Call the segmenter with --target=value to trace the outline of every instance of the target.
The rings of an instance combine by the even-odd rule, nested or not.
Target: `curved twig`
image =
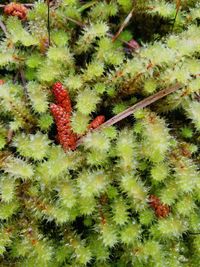
[[[102,123],[101,127],[107,126],[110,126],[133,114],[133,113],[139,109],[143,108],[155,102],[169,94],[170,94],[181,88],[182,86],[181,84],[177,84],[173,86],[162,90],[153,95],[152,95],[137,103],[131,107],[113,117],[107,121],[103,124]]]
[[[84,28],[88,26],[88,25],[82,23],[82,22],[72,18],[65,16],[65,20],[66,19],[72,22],[78,26],[81,26],[79,27]],[[130,46],[129,42],[126,41],[121,38],[119,38],[117,39],[125,45]],[[106,33],[106,36],[113,39],[114,37],[115,36],[111,33]]]
[[[51,41],[50,26],[50,4],[49,0],[47,0],[47,6],[48,10],[47,19],[47,23],[48,37],[48,46],[50,46]]]
[[[8,33],[6,27],[2,21],[1,20],[0,18],[0,27],[6,36]]]
[[[29,7],[33,7],[34,5],[35,4],[27,3],[23,3],[24,6]],[[7,5],[4,4],[0,4],[0,8],[3,8]]]
[[[131,10],[121,25],[119,29],[115,35],[113,36],[112,41],[115,42],[115,41],[121,33],[123,30],[127,25],[131,19],[133,15],[133,12],[135,8],[135,6],[133,6],[132,10]]]
[[[150,96],[146,98],[132,106],[108,120],[93,131],[99,130],[104,127],[107,127],[113,125],[131,115],[138,110],[150,105],[151,104],[168,95],[176,91],[182,87],[183,85],[178,83],[168,88],[162,90],[153,95]],[[77,146],[81,145],[83,142],[84,137],[83,137],[77,142]]]
[[[22,84],[24,89],[24,94],[27,101],[28,98],[28,94],[27,89],[25,76],[24,71],[23,69],[20,69],[19,72],[21,79]]]

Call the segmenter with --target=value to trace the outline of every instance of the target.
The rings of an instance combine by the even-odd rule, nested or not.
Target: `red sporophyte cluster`
[[[0,85],[2,85],[6,82],[4,80],[0,79]]]
[[[170,207],[168,205],[161,203],[160,199],[156,196],[154,195],[150,195],[149,198],[149,202],[150,206],[154,209],[155,213],[158,218],[164,218],[168,216],[170,212]]]
[[[56,123],[57,129],[57,139],[58,141],[62,146],[65,151],[68,150],[74,150],[76,149],[78,138],[81,137],[74,133],[71,127],[71,114],[72,110],[71,101],[68,91],[63,87],[62,83],[58,82],[56,82],[53,86],[52,92],[53,92],[55,103],[51,104],[50,109]],[[105,117],[101,115],[99,116],[98,116],[92,121],[88,127],[91,130],[96,128],[100,125],[105,121]]]
[[[57,104],[63,108],[66,112],[71,113],[72,109],[71,106],[71,102],[69,94],[67,90],[65,90],[62,84],[63,83],[57,82],[53,85],[53,91],[52,89],[56,103]]]
[[[60,143],[65,151],[69,149],[72,150],[76,149],[77,135],[72,131],[70,119],[71,119],[71,110],[72,112],[71,105],[71,101],[69,95],[69,93],[65,90],[63,86],[60,82],[56,82],[53,86],[53,92],[56,104],[51,104],[50,108],[53,116],[56,123],[57,129],[58,134],[57,135],[58,142]]]
[[[12,2],[12,3],[7,4],[4,9],[4,13],[8,15],[15,16],[22,20],[25,20],[27,17],[27,11],[28,11],[26,7],[22,4]]]
[[[70,119],[71,115],[70,113],[65,111],[64,108],[59,105],[53,104],[52,103],[50,108],[56,123],[58,134],[58,140],[59,142],[62,146],[64,150],[70,149],[73,150],[76,148],[77,136],[78,135],[74,134],[71,128],[70,123]]]
[[[101,115],[97,116],[89,125],[88,128],[91,129],[95,129],[105,122],[105,116]]]

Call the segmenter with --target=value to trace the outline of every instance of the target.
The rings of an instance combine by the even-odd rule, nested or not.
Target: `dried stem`
[[[176,91],[182,87],[183,85],[178,83],[168,88],[164,89],[160,91],[155,94],[148,97],[132,106],[108,120],[97,128],[94,130],[98,130],[104,127],[107,127],[113,125],[127,117],[131,115],[138,110],[150,105],[151,104],[168,95]],[[77,146],[79,146],[83,141],[84,137],[83,137],[78,141]]]
[[[2,21],[0,19],[0,26],[5,35],[9,34],[8,33],[6,27]]]
[[[85,28],[86,26],[86,25],[79,21],[69,17],[65,16],[66,19],[81,27],[81,28]]]
[[[120,38],[118,38],[118,40],[129,47],[130,47],[130,46],[129,42],[126,41]],[[106,36],[112,38],[113,41],[114,35],[110,33],[105,34],[108,35]],[[138,53],[135,51],[134,51],[134,52]]]
[[[174,26],[179,12],[181,5],[181,0],[176,0],[176,13],[173,21],[172,30],[173,31]]]
[[[34,5],[35,4],[27,3],[23,3],[24,6],[29,7],[33,7]],[[3,8],[7,5],[4,4],[0,4],[0,8]]]
[[[133,114],[133,113],[139,109],[141,109],[155,102],[169,94],[170,94],[176,91],[182,87],[182,85],[181,84],[177,84],[173,86],[162,90],[153,95],[152,95],[137,103],[131,107],[122,112],[115,116],[110,119],[100,126],[101,127],[110,126]]]
[[[11,142],[14,135],[14,131],[11,129],[9,129],[7,133],[7,143],[9,144]]]
[[[81,27],[81,28],[85,28],[87,25],[82,23],[82,22],[69,17],[65,16],[65,20],[66,19]],[[130,44],[124,40],[120,38],[117,39],[122,42],[124,44],[128,46],[130,46]],[[114,37],[114,35],[110,33],[105,34],[108,35],[106,36],[113,39]]]
[[[17,81],[19,76],[19,72],[18,71],[14,77],[13,81],[14,85]]]
[[[92,1],[88,3],[83,4],[81,8],[79,8],[79,12],[81,12],[89,8],[98,2],[95,0],[96,1]]]
[[[133,15],[133,12],[135,8],[135,6],[134,6],[125,19],[121,25],[119,29],[112,39],[113,42],[116,40],[125,27],[126,27]]]
[[[28,97],[28,94],[26,84],[25,75],[23,69],[20,69],[19,71],[21,78],[22,84],[24,89],[24,93],[27,101]]]
[[[47,19],[47,23],[48,37],[48,46],[50,46],[51,41],[50,26],[50,4],[49,0],[47,0],[47,6],[48,10]]]
[[[79,21],[72,18],[66,16],[65,18],[70,21],[79,26],[83,28],[84,28],[88,25],[86,25]],[[50,22],[49,20],[50,16],[49,7],[50,7],[49,0],[47,2],[49,6],[48,8],[48,33],[50,33],[49,29]],[[0,21],[0,26],[4,32],[6,35],[7,33],[7,31],[5,26],[1,20]],[[24,6],[29,7],[33,7],[34,5],[35,4],[30,4],[27,3],[23,4]],[[120,38],[119,39],[120,41],[125,44],[129,46],[129,43],[124,40]],[[107,36],[111,38],[115,37],[114,36],[113,34],[108,33]],[[7,5],[1,4],[0,3],[0,8],[3,8]],[[49,44],[50,42],[50,34],[49,35]]]

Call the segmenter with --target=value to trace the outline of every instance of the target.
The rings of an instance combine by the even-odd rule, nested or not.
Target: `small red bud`
[[[7,4],[4,8],[4,13],[10,16],[15,16],[22,20],[25,20],[27,18],[27,14],[28,10],[27,9],[23,4],[11,2],[12,3]]]
[[[157,196],[153,195],[150,195],[149,198],[149,202],[150,206],[154,209],[155,213],[158,218],[164,218],[168,216],[170,212],[170,207],[168,205],[164,204],[162,204],[160,200]]]
[[[106,116],[101,115],[97,116],[89,125],[88,128],[91,129],[95,129],[99,126],[105,122],[105,117]]]

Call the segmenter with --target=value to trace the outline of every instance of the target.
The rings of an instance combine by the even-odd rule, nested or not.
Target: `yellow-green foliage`
[[[0,11],[0,213],[0,266],[33,267],[124,267],[128,266],[145,267],[198,267],[200,262],[199,213],[200,189],[199,159],[200,103],[200,66],[199,62],[200,46],[200,3],[196,0],[185,1],[149,0],[113,0],[85,1],[73,0],[51,1],[30,1],[33,5],[29,6],[26,20],[21,20],[14,16],[9,16]],[[57,101],[52,93],[53,84],[59,80],[68,91],[71,99],[72,111],[69,115],[69,125],[63,125],[77,134],[79,146],[73,151],[62,149],[50,106]],[[177,83],[181,84],[180,89],[151,105],[136,112],[115,125],[89,131],[89,124],[99,115],[105,115],[106,121],[137,102]],[[50,24],[47,28],[48,14],[47,2],[50,2]],[[158,197],[157,205],[149,200]],[[2,5],[11,1],[1,1]]]

